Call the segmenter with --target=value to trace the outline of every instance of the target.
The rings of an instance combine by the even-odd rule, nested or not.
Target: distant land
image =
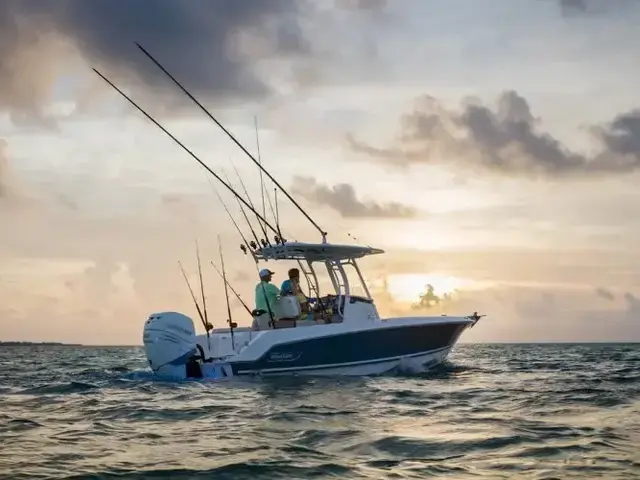
[[[75,344],[55,342],[39,342],[17,341],[0,341],[0,347],[5,346],[66,346],[64,347],[71,346],[75,347],[78,346],[83,346],[80,344]]]

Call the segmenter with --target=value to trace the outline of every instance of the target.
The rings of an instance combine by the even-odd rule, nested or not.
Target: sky
[[[235,198],[218,181],[91,70],[95,68],[126,92],[210,167],[242,192],[241,177],[254,203],[261,209],[259,171],[249,158],[144,55],[135,42],[147,49],[234,134],[265,166],[328,234],[329,242],[370,244],[387,252],[360,262],[380,311],[384,316],[485,313],[486,317],[460,340],[469,342],[640,341],[640,151],[640,32],[640,2],[633,0],[402,0],[334,0],[330,1],[258,0],[213,3],[202,0],[157,0],[152,7],[104,0],[68,0],[52,3],[6,0],[0,10],[0,340],[58,341],[91,344],[141,345],[143,323],[152,311],[180,311],[198,319],[178,263],[197,286],[196,241],[200,251],[210,320],[219,328],[227,321],[223,285],[209,261],[219,266],[221,245],[231,284],[251,307],[257,266],[238,249],[241,240],[215,194],[219,193],[247,235]],[[319,242],[319,233],[279,191],[278,211],[285,238]],[[234,298],[232,319],[242,326],[252,322]],[[269,263],[279,284],[290,265]],[[438,301],[419,302],[429,283]],[[266,189],[274,203],[274,184],[266,178]]]

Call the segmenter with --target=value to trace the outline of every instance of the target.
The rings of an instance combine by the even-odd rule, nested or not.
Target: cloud
[[[177,218],[160,206],[146,215],[133,205],[131,216],[109,217],[89,216],[56,207],[25,212],[0,210],[0,223],[17,227],[3,230],[0,245],[0,304],[10,310],[0,315],[0,337],[28,340],[59,340],[98,344],[139,344],[143,320],[152,311],[173,310],[182,311],[191,316],[198,327],[198,320],[177,262],[181,261],[194,288],[198,285],[194,240],[198,238],[208,306],[215,326],[222,326],[224,299],[222,282],[208,262],[217,259],[217,245],[214,240],[224,227],[221,219],[212,219],[212,212],[195,216],[196,220]],[[239,242],[226,238],[225,259],[231,269],[255,270],[253,263],[231,246]],[[248,285],[234,283],[234,287],[247,299],[252,299]],[[236,320],[243,324],[251,323],[246,314],[238,309]],[[228,235],[222,230],[223,239]]]
[[[328,206],[338,212],[342,217],[357,218],[411,218],[417,216],[417,212],[414,208],[394,202],[386,203],[379,203],[372,201],[365,201],[358,199],[354,187],[346,183],[337,184],[332,187],[320,184],[310,177],[295,176],[292,188],[294,194],[300,195],[316,204]]]
[[[559,5],[563,16],[569,16],[577,14],[588,13],[588,4],[587,0],[559,0]]]
[[[334,0],[337,7],[349,10],[379,10],[385,8],[387,5],[387,0]]]
[[[595,15],[606,14],[615,11],[620,11],[621,8],[637,7],[637,0],[608,0],[605,2],[598,0],[559,0],[558,2],[562,15],[567,18],[583,15]]]
[[[137,78],[145,88],[157,93],[176,91],[159,69],[136,48],[133,42],[138,41],[180,78],[195,94],[214,99],[234,99],[261,98],[271,93],[271,87],[255,71],[254,66],[260,56],[283,56],[308,52],[309,46],[298,22],[304,14],[304,4],[293,0],[245,0],[241,2],[217,2],[213,5],[205,0],[159,0],[149,4],[100,0],[64,0],[55,3],[17,0],[5,0],[0,5],[0,108],[7,109],[15,115],[33,118],[44,115],[43,106],[51,94],[54,82],[69,66],[77,66],[78,55],[94,65],[105,66],[107,77],[113,69]]]
[[[640,109],[618,114],[609,124],[594,126],[589,130],[600,146],[594,154],[586,155],[573,151],[556,138],[538,128],[540,120],[535,118],[526,99],[515,91],[504,91],[499,98],[497,108],[493,109],[475,100],[468,100],[459,111],[448,111],[434,97],[424,96],[417,101],[414,109],[401,117],[401,133],[390,147],[382,148],[372,146],[358,140],[351,133],[347,137],[348,144],[353,151],[392,165],[401,166],[412,164],[453,164],[459,168],[487,170],[503,174],[535,175],[542,177],[566,177],[591,176],[607,174],[626,174],[640,170]]]
[[[9,167],[10,167],[9,162],[7,151],[7,142],[3,139],[0,138],[0,200],[4,197],[8,196],[9,192],[9,174],[10,176]]]
[[[507,283],[480,288],[459,290],[449,295],[439,295],[426,290],[424,295],[414,303],[398,302],[384,289],[373,292],[378,310],[383,317],[422,315],[430,316],[449,315],[470,315],[475,311],[486,316],[471,330],[465,333],[462,341],[483,342],[595,341],[637,341],[640,337],[640,300],[630,292],[623,293],[620,301],[615,303],[608,299],[605,307],[600,296],[593,294],[593,290],[586,286],[563,287],[541,284],[533,287]]]
[[[629,317],[638,322],[640,322],[640,300],[636,296],[629,292],[626,292],[624,296],[625,301],[627,304],[627,312]]]
[[[596,290],[596,294],[600,297],[607,300],[614,301],[615,297],[613,293],[607,289],[603,288],[597,288]]]
[[[4,210],[8,211],[14,209],[19,212],[25,213],[25,208],[30,208],[34,207],[34,200],[19,179],[13,166],[8,143],[5,139],[0,138],[0,213]]]
[[[228,220],[218,208],[212,208],[212,197],[205,195],[178,195],[161,190],[151,191],[142,186],[136,195],[135,188],[115,185],[105,179],[88,181],[86,186],[98,198],[102,189],[110,188],[112,204],[96,210],[90,198],[69,188],[61,199],[59,182],[38,182],[33,178],[19,178],[15,175],[9,183],[11,190],[0,199],[0,295],[0,337],[7,339],[76,341],[82,343],[139,344],[142,322],[151,311],[168,310],[183,311],[197,319],[177,263],[182,261],[192,284],[197,285],[194,240],[199,242],[207,298],[214,325],[221,326],[224,302],[222,283],[208,261],[218,258],[217,236],[221,236],[229,271],[245,270],[255,273],[255,265],[239,252],[237,235],[231,233]],[[252,299],[244,285],[234,285],[245,298]],[[237,322],[248,324],[245,312],[237,311]],[[120,209],[116,203],[126,197],[126,209]],[[3,188],[7,179],[4,168],[2,174]]]
[[[63,0],[56,2],[7,0],[0,3],[0,109],[9,112],[14,123],[53,127],[58,118],[86,112],[96,104],[96,98],[110,92],[109,87],[88,68],[95,67],[121,87],[132,90],[132,98],[150,97],[156,115],[195,111],[179,90],[133,43],[138,41],[195,95],[209,106],[223,107],[243,102],[269,102],[276,104],[293,93],[343,78],[356,57],[359,65],[349,71],[356,76],[364,67],[364,60],[371,61],[377,32],[367,26],[376,25],[382,15],[368,15],[367,12],[381,12],[386,2],[339,1],[333,7],[302,0],[244,0],[240,2],[208,2],[204,0],[156,0],[153,5],[103,0]],[[72,112],[65,115],[51,113],[50,103],[61,92],[76,103]],[[357,17],[362,19],[356,36],[352,29]]]

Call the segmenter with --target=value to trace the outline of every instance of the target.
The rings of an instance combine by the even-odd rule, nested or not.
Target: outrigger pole
[[[254,213],[260,220],[262,220],[269,229],[277,235],[279,231],[275,228],[265,219],[249,204],[227,183],[208,166],[197,156],[179,140],[142,108],[100,72],[93,67],[93,71],[98,75],[124,98],[139,111],[152,122],[200,164],[204,168],[232,193],[235,197]]]
[[[159,68],[217,125],[222,130],[274,183],[300,211],[308,220],[321,234],[323,243],[325,243],[327,234],[310,216],[293,198],[282,186],[261,164],[215,117],[177,80],[143,47],[137,42],[135,42],[136,46]],[[265,222],[264,217],[258,215],[260,219]],[[280,236],[278,232],[274,232]]]

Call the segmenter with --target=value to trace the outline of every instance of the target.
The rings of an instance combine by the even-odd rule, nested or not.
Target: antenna
[[[326,238],[327,232],[322,229],[279,183],[253,156],[201,103],[177,80],[143,47],[137,42],[135,42],[136,46],[159,68],[216,124],[220,128],[274,183],[300,211],[307,219],[320,233],[323,239],[323,243],[326,242]]]
[[[196,298],[192,288],[191,287],[186,274],[182,266],[181,262],[178,262],[182,272],[184,278],[189,290],[194,303],[198,314],[202,322],[206,332],[208,344],[210,350],[210,344],[209,329],[207,328],[207,324],[204,317]]]
[[[267,192],[263,182],[263,173],[260,169],[261,190],[262,202],[263,217],[265,217],[266,219],[265,204],[264,198],[266,197],[268,201],[271,213],[275,221],[277,221],[273,206],[271,200],[271,198]],[[256,136],[256,140],[258,155],[258,160],[261,166],[262,164],[261,158],[260,154],[259,139],[257,124],[257,117],[254,116],[254,121]],[[282,237],[281,233],[279,237]],[[278,228],[279,232],[281,230]]]
[[[228,316],[227,322],[229,323],[233,351],[235,351],[234,332],[234,328],[236,324],[232,322],[232,318],[230,305],[228,293],[228,289],[224,264],[224,261],[220,239],[220,236],[218,235],[219,250],[222,272],[223,279],[225,290],[225,296],[227,308]]]
[[[132,105],[152,122],[200,164],[204,168],[229,190],[232,194],[249,208],[251,209],[253,213],[267,225],[276,235],[278,231],[252,207],[229,185],[223,180],[179,140],[143,109],[101,73],[97,69],[93,68],[93,71],[98,75]]]
[[[261,191],[262,209],[262,213],[263,217],[266,217],[264,189],[263,172],[264,171],[260,170],[260,179]],[[259,136],[258,131],[257,116],[254,116],[254,124],[256,136],[256,142],[258,158],[260,165],[262,165],[260,151]]]
[[[278,235],[281,237],[279,221],[279,214],[277,198],[277,191],[274,187],[274,191],[275,207],[276,228],[278,231]]]

